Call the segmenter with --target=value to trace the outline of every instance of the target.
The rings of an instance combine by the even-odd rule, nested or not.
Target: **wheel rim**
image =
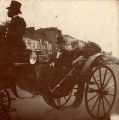
[[[2,102],[3,106],[9,108],[11,104],[11,101],[9,93],[7,90],[1,90],[0,93],[0,97],[2,97]]]
[[[4,106],[0,105],[0,120],[9,120],[9,113]]]
[[[69,94],[69,95],[59,98],[55,99],[54,97],[54,100],[56,104],[56,105],[61,107],[66,105],[69,101],[72,95],[73,90],[71,90]]]
[[[55,108],[57,108],[58,110],[64,110],[71,107],[73,104],[75,100],[76,96],[75,96],[75,92],[77,92],[78,89],[78,85],[75,85],[74,87],[67,96],[61,97],[60,98],[55,98],[53,97],[53,100],[56,107]],[[52,106],[52,104],[50,104],[50,101],[48,100],[47,96],[44,96],[44,99],[49,105],[51,105],[51,106],[54,107],[54,106]],[[73,98],[72,98],[73,97]],[[72,99],[72,100],[71,100]],[[70,100],[71,100],[71,101]]]
[[[5,108],[7,107],[3,105],[3,99],[2,95],[5,95],[0,93],[0,120],[9,120],[9,112],[7,108]]]
[[[116,81],[113,71],[107,66],[100,66],[96,68],[92,73],[90,81],[87,83],[85,93],[85,102],[87,110],[90,115],[95,118],[104,118],[110,111],[114,103],[114,99],[115,100],[117,85],[116,87]]]

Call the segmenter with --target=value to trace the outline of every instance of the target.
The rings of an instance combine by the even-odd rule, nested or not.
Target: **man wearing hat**
[[[26,24],[23,18],[19,17],[18,14],[21,14],[20,7],[21,9],[21,3],[20,3],[16,1],[12,1],[10,5],[10,7],[5,8],[8,9],[8,17],[12,18],[11,19],[10,23],[9,23],[7,28],[6,31],[6,36],[5,34],[7,46],[10,48],[11,52],[14,51],[19,50],[17,51],[25,49],[25,42],[24,44],[22,37],[23,39],[23,35],[25,31],[26,25]]]
[[[9,65],[10,66],[13,64],[11,60],[9,59],[18,51],[20,51],[26,49],[25,42],[24,44],[22,37],[23,39],[23,35],[25,31],[26,25],[26,24],[23,18],[22,18],[17,15],[21,14],[20,7],[21,9],[21,3],[20,3],[16,1],[12,1],[9,7],[5,8],[8,9],[8,13],[7,14],[9,18],[10,16],[11,20],[7,25],[5,30],[4,39],[4,43],[1,47],[0,45],[0,60],[1,58],[0,65],[0,74],[4,77],[6,75],[6,71],[9,71],[10,74],[9,67],[10,69]]]
[[[54,61],[54,67],[60,67],[66,65],[66,63],[69,61],[66,61],[70,58],[69,57],[70,52],[69,51],[65,49],[65,42],[62,36],[58,36],[60,37],[57,37],[57,43],[56,41],[57,45],[57,53],[53,56],[52,61]],[[71,56],[70,55],[70,57],[71,57]]]

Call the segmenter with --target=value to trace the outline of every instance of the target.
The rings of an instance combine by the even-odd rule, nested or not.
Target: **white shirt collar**
[[[18,15],[14,15],[12,19],[16,18]]]

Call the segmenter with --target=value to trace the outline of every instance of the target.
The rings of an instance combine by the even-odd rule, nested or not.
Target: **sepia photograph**
[[[0,120],[119,120],[119,44],[119,0],[0,0]]]

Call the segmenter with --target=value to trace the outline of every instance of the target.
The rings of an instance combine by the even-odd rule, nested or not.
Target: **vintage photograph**
[[[0,0],[0,120],[119,120],[119,67],[119,0]]]

